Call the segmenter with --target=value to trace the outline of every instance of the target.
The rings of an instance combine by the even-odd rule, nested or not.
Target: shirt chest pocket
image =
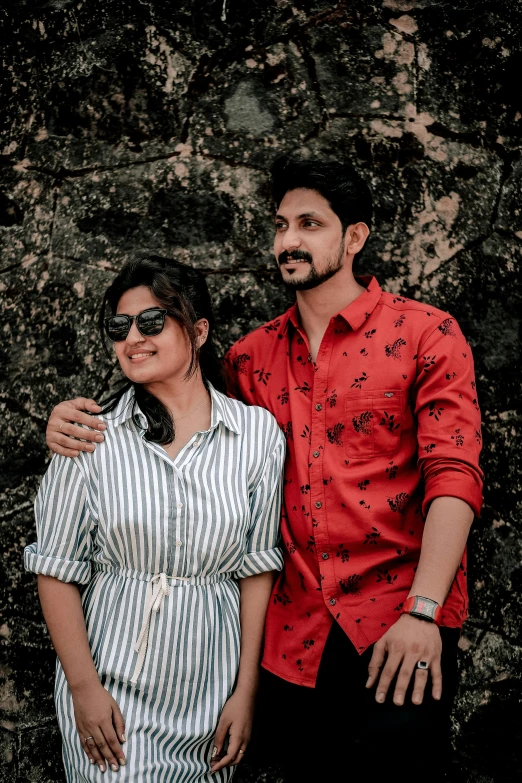
[[[346,435],[344,440],[347,456],[356,459],[369,459],[375,456],[396,454],[400,446],[403,411],[403,395],[402,390],[390,389],[373,390],[364,394],[350,393],[345,397]]]

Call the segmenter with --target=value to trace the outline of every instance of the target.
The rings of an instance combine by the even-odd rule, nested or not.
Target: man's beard
[[[317,287],[334,276],[343,267],[344,245],[342,241],[337,256],[338,257],[328,259],[325,269],[319,273],[315,267],[312,256],[308,252],[299,250],[292,252],[283,251],[278,257],[278,262],[280,266],[289,258],[296,259],[303,259],[311,265],[308,274],[303,278],[298,278],[293,275],[287,278],[283,278],[284,285],[295,290],[310,290]]]

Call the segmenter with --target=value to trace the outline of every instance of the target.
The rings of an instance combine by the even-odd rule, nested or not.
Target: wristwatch
[[[404,602],[401,610],[401,614],[409,614],[422,620],[440,625],[442,614],[442,607],[436,602],[431,599],[421,596],[410,596]]]

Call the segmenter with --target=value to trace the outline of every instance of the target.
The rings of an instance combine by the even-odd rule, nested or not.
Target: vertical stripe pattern
[[[54,456],[36,497],[37,542],[25,549],[25,565],[28,570],[86,586],[82,598],[91,653],[102,682],[118,703],[126,721],[128,765],[118,771],[118,780],[157,783],[232,780],[233,768],[209,775],[213,735],[222,707],[232,692],[239,664],[240,636],[238,579],[283,567],[278,543],[285,441],[275,420],[266,410],[231,400],[211,387],[212,411],[210,430],[196,433],[173,461],[160,446],[143,439],[145,420],[140,411],[132,418],[132,391],[125,394],[115,411],[106,415],[106,440],[92,453],[82,453],[76,460]],[[77,736],[71,695],[61,667],[58,662],[55,695],[67,781],[102,781],[107,777],[89,763]],[[144,622],[147,595],[152,577],[166,574],[168,587],[158,611],[152,611],[144,660],[135,684],[131,682],[138,658],[135,641]]]

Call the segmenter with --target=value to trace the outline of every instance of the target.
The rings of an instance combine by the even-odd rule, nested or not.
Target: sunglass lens
[[[151,336],[158,335],[162,330],[164,326],[165,315],[164,311],[160,310],[151,309],[141,313],[137,320],[137,325],[140,332],[146,336]]]
[[[106,320],[106,327],[107,333],[110,339],[115,342],[125,340],[130,330],[130,320],[125,316],[114,316]]]

